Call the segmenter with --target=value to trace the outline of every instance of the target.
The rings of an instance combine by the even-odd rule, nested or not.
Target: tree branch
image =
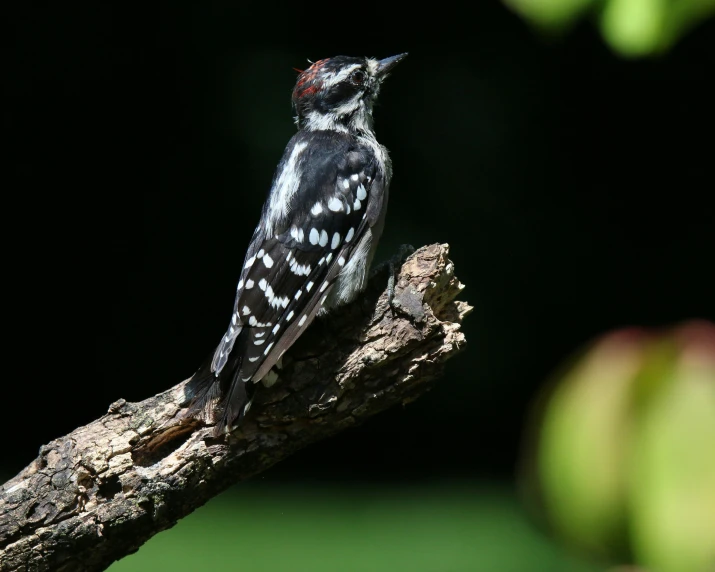
[[[39,457],[0,489],[0,571],[101,571],[121,557],[137,550],[149,537],[169,527],[231,485],[264,470],[304,446],[361,422],[392,405],[409,402],[425,392],[441,373],[444,362],[466,344],[459,324],[472,307],[455,299],[463,287],[454,275],[447,245],[432,245],[418,250],[404,263],[396,284],[394,313],[386,301],[386,271],[374,276],[366,293],[355,303],[335,313],[330,320],[316,322],[285,356],[280,382],[268,389],[262,388],[241,428],[226,438],[211,438],[211,429],[203,422],[184,418],[185,382],[140,403],[116,401],[102,418],[40,448]]]

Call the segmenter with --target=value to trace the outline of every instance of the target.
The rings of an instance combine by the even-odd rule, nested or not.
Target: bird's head
[[[296,123],[299,128],[311,130],[368,131],[372,126],[372,105],[379,92],[380,85],[397,63],[408,55],[404,53],[380,60],[369,58],[338,56],[317,61],[299,75],[292,96],[293,107],[296,113]]]

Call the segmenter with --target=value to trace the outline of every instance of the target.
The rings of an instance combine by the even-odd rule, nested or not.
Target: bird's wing
[[[326,299],[335,280],[369,227],[368,207],[377,169],[374,157],[364,149],[355,147],[308,172],[303,172],[290,204],[284,210],[284,216],[277,216],[272,211],[270,197],[245,259],[229,328],[216,349],[211,364],[214,385],[205,387],[204,395],[221,397],[222,420],[220,425],[229,425],[242,414],[250,391],[244,384],[259,381],[310,324]],[[279,192],[274,182],[273,194]]]

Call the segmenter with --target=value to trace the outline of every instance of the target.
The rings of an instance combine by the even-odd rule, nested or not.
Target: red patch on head
[[[297,80],[293,93],[294,99],[300,99],[306,96],[313,95],[320,89],[321,83],[317,78],[319,72],[328,59],[323,59],[314,63],[306,70],[301,72]]]
[[[301,89],[296,89],[294,92],[295,97],[299,99],[309,95],[314,95],[319,90],[319,86],[315,85],[311,85]]]

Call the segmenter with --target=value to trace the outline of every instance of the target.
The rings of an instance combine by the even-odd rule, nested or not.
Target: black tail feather
[[[244,382],[240,377],[242,359],[240,349],[241,344],[237,343],[232,352],[231,356],[217,376],[210,368],[213,361],[213,352],[192,377],[186,387],[186,392],[189,403],[187,415],[201,419],[207,423],[215,423],[214,436],[219,436],[230,431],[233,426],[242,420],[250,404],[256,386],[252,381]]]
[[[245,413],[246,407],[252,397],[255,386],[251,381],[244,382],[239,378],[240,371],[240,367],[234,369],[233,375],[230,378],[230,383],[223,395],[220,408],[220,419],[216,426],[215,433],[230,432],[231,428],[242,420]]]

